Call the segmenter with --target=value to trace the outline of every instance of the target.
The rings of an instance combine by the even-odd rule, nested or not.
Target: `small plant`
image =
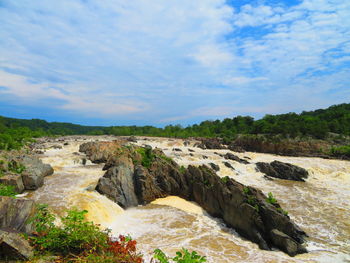
[[[8,163],[8,170],[14,173],[21,174],[24,170],[25,172],[26,167],[24,165],[13,160],[12,161]]]
[[[165,161],[170,163],[171,161],[172,163],[173,159],[167,156],[162,154],[162,155],[157,156],[159,157]]]
[[[245,186],[243,188],[243,193],[247,195],[251,194],[250,193],[250,191],[249,187]]]
[[[228,176],[224,176],[226,177],[222,177],[221,180],[222,182],[226,184],[230,179],[230,177]]]
[[[174,261],[172,262],[185,263],[200,263],[205,262],[207,261],[205,256],[203,256],[199,255],[196,251],[194,251],[190,253],[187,249],[183,248],[182,249],[182,250],[176,252],[176,256],[172,258],[166,256],[166,254],[162,251],[160,249],[156,249],[154,252],[154,259],[158,260],[159,263],[170,263],[169,259],[170,260]]]
[[[267,202],[274,205],[277,204],[277,198],[276,200],[271,192],[268,193],[268,198],[266,200]]]
[[[179,171],[180,169],[180,173],[185,174],[187,169],[183,166],[180,166]]]
[[[277,211],[281,213],[286,216],[288,216],[288,211],[285,210],[281,208],[277,208]]]
[[[141,163],[143,167],[150,168],[151,165],[155,157],[156,156],[152,153],[152,149],[147,147],[145,148],[139,148],[135,151],[137,152],[141,155],[142,159]]]
[[[15,197],[15,196],[17,193],[14,186],[8,185],[0,184],[0,196],[4,196]]]

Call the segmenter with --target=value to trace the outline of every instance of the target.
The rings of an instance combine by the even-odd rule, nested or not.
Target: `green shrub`
[[[11,185],[8,185],[0,184],[0,196],[5,196],[16,197],[14,196],[18,193],[15,191],[15,187]]]
[[[333,156],[339,157],[343,156],[350,157],[350,145],[348,145],[346,146],[332,147],[330,150],[330,154]]]
[[[268,198],[266,200],[267,202],[274,205],[275,204],[277,204],[277,198],[276,200],[271,192],[268,193]]]
[[[243,193],[247,195],[251,194],[250,193],[250,191],[249,187],[245,186],[243,188]]]
[[[221,180],[222,182],[226,184],[230,179],[230,177],[228,176],[224,176],[226,177],[222,177]]]
[[[182,250],[176,252],[176,256],[172,258],[168,257],[164,252],[157,248],[154,252],[154,259],[158,260],[159,263],[170,263],[169,259],[170,260],[174,261],[172,262],[185,263],[199,263],[206,262],[206,258],[205,256],[201,256],[195,251],[194,251],[190,253],[187,249],[183,248],[182,249]]]
[[[180,173],[185,174],[187,169],[183,166],[180,166],[179,171],[180,169]]]
[[[277,210],[278,212],[284,214],[282,215],[288,216],[288,211],[285,210],[279,207],[278,209],[277,207]]]
[[[40,205],[38,208],[38,212],[32,220],[38,234],[37,236],[31,238],[31,241],[35,248],[42,251],[46,251],[63,254],[65,255],[71,253],[78,254],[84,251],[96,252],[107,246],[108,236],[108,231],[102,231],[95,225],[91,222],[86,222],[85,219],[86,210],[80,211],[73,209],[68,211],[66,216],[60,218],[62,223],[62,227],[57,227],[54,223],[55,217],[48,209],[47,205]]]
[[[150,167],[155,157],[155,155],[153,153],[151,148],[141,148],[143,147],[139,148],[135,151],[137,152],[141,155],[142,159],[141,163],[142,165],[143,166],[147,168],[151,168]]]
[[[21,174],[24,170],[25,172],[26,167],[24,165],[13,160],[8,163],[8,170],[14,173]]]

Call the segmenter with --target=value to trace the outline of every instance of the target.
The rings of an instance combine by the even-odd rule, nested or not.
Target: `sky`
[[[206,120],[222,119],[239,115],[248,115],[259,118],[265,115],[316,109],[350,101],[350,0],[344,0],[134,0],[130,1],[120,0],[0,0],[0,115],[21,118],[38,118],[50,121],[62,121],[90,125],[152,125],[160,127],[169,124],[180,124],[184,126]]]

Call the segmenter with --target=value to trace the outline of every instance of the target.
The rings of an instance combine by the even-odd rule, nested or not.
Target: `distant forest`
[[[50,122],[38,119],[33,119],[29,120],[10,118],[0,116],[0,149],[15,149],[21,147],[24,142],[32,138],[45,136],[62,135],[111,135],[126,136],[130,135],[147,136],[172,137],[184,138],[191,137],[220,137],[226,140],[230,140],[241,134],[251,134],[280,135],[292,138],[299,137],[310,137],[318,139],[325,139],[330,132],[342,135],[350,135],[350,103],[348,104],[341,104],[332,106],[326,109],[321,109],[313,111],[303,112],[299,114],[293,113],[274,115],[265,115],[262,119],[256,120],[249,116],[239,116],[222,120],[206,121],[186,127],[179,125],[168,125],[163,128],[159,128],[151,126],[112,126],[108,127],[98,126],[85,126],[68,123]]]

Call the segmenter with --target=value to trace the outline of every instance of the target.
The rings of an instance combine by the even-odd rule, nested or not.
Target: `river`
[[[47,203],[55,213],[61,215],[68,208],[75,207],[88,210],[88,219],[98,224],[103,228],[111,228],[113,235],[128,234],[137,240],[139,248],[148,262],[154,249],[159,248],[171,255],[183,247],[194,250],[207,257],[208,262],[325,262],[350,262],[350,162],[346,161],[299,157],[288,157],[248,152],[235,154],[249,161],[248,165],[230,161],[235,170],[226,167],[223,163],[225,159],[218,154],[225,154],[229,150],[203,150],[194,146],[195,141],[186,146],[183,140],[162,138],[144,138],[136,144],[161,148],[165,154],[183,166],[214,163],[220,166],[219,176],[229,176],[242,183],[259,188],[266,194],[272,192],[284,209],[288,211],[291,218],[308,233],[307,247],[310,252],[292,258],[279,251],[261,251],[256,244],[242,238],[233,230],[225,226],[223,222],[208,215],[197,205],[177,197],[170,197],[159,199],[148,205],[124,210],[107,198],[94,191],[97,181],[104,174],[103,165],[93,164],[89,161],[83,164],[84,155],[77,152],[81,143],[91,140],[113,140],[113,137],[102,136],[100,137],[68,137],[63,141],[59,139],[44,144],[45,152],[41,157],[43,162],[51,164],[55,171],[54,175],[45,178],[44,186],[28,195],[40,203]],[[307,169],[310,177],[304,183],[277,179],[268,181],[261,173],[256,171],[255,163],[260,161],[269,162],[275,160],[291,163]],[[61,145],[61,149],[51,147]]]

